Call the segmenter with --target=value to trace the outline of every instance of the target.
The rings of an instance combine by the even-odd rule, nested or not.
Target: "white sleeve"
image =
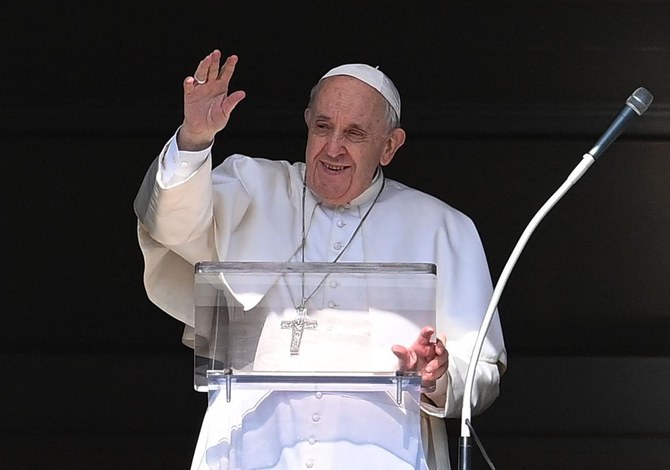
[[[189,179],[205,162],[211,151],[213,143],[205,149],[200,151],[185,151],[179,150],[177,143],[177,132],[170,140],[158,167],[156,179],[159,186],[163,189],[167,189],[178,185]]]

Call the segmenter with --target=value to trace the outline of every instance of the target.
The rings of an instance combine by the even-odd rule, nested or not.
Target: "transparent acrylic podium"
[[[196,390],[210,393],[208,413],[218,413],[231,433],[218,439],[233,449],[244,441],[245,428],[257,433],[264,423],[296,419],[302,410],[310,409],[310,400],[337,400],[338,415],[328,420],[345,420],[347,429],[368,429],[355,440],[411,464],[408,468],[423,468],[416,463],[417,455],[421,454],[420,413],[420,394],[431,384],[422,384],[417,373],[398,371],[398,360],[391,350],[393,345],[411,346],[423,327],[436,325],[436,268],[433,264],[385,263],[269,263],[204,262],[196,264],[195,285],[195,366],[194,383]],[[290,444],[291,449],[319,441],[312,430],[302,430],[293,437],[299,442]],[[294,409],[287,415],[278,415],[288,402]],[[240,459],[244,450],[229,451]],[[281,437],[269,435],[262,439],[276,440]],[[374,423],[364,417],[375,416]]]

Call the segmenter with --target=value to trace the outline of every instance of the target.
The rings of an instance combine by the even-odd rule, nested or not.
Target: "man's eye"
[[[359,141],[363,140],[366,136],[364,132],[354,130],[352,131],[348,131],[347,134],[348,138],[353,141]]]

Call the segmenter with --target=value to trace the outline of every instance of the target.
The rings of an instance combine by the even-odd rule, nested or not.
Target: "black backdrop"
[[[511,362],[497,403],[474,422],[498,468],[670,468],[670,408],[665,392],[670,386],[670,78],[670,2],[633,0],[444,2],[432,6],[353,2],[322,3],[194,2],[179,5],[145,1],[32,3],[9,0],[0,5],[0,154],[4,163],[3,326],[0,330],[0,468],[187,468],[206,400],[191,387],[191,352],[180,344],[181,326],[146,300],[142,285],[142,258],[137,246],[132,201],[145,170],[180,122],[181,81],[213,47],[241,56],[233,84],[248,94],[215,149],[217,162],[233,152],[292,160],[302,159],[304,139],[302,113],[310,86],[331,66],[357,61],[378,65],[394,79],[403,96],[403,121],[409,139],[386,174],[439,197],[470,215],[480,230],[495,281],[527,222],[590,148],[637,86],[645,86],[656,96],[653,106],[604,155],[544,220],[523,253],[499,304]]]

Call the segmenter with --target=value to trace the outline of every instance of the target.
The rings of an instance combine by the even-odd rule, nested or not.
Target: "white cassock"
[[[379,174],[369,189],[349,204],[331,209],[320,204],[308,190],[304,202],[307,233],[305,261],[333,261],[351,238],[351,242],[338,260],[345,262],[432,263],[437,266],[437,333],[446,336],[449,355],[449,371],[438,383],[437,390],[421,402],[422,442],[410,442],[403,433],[404,419],[412,419],[412,411],[399,415],[392,398],[382,393],[362,400],[361,396],[306,393],[299,397],[278,392],[250,391],[244,400],[211,397],[194,456],[193,469],[219,468],[346,469],[368,468],[380,464],[387,468],[449,468],[444,417],[459,416],[468,360],[493,290],[487,264],[476,228],[468,217],[438,199],[386,178],[383,191],[358,232],[350,238],[380,189],[384,177]],[[184,343],[194,344],[194,264],[205,260],[283,262],[300,259],[304,165],[233,155],[212,172],[210,152],[179,152],[173,137],[150,169],[135,200],[140,244],[145,260],[145,286],[149,297],[156,305],[185,324]],[[475,376],[472,404],[475,413],[485,410],[498,397],[500,376],[507,363],[500,323],[497,315],[490,327]],[[309,348],[309,335],[306,331],[301,348]],[[374,432],[385,419],[384,433]]]

